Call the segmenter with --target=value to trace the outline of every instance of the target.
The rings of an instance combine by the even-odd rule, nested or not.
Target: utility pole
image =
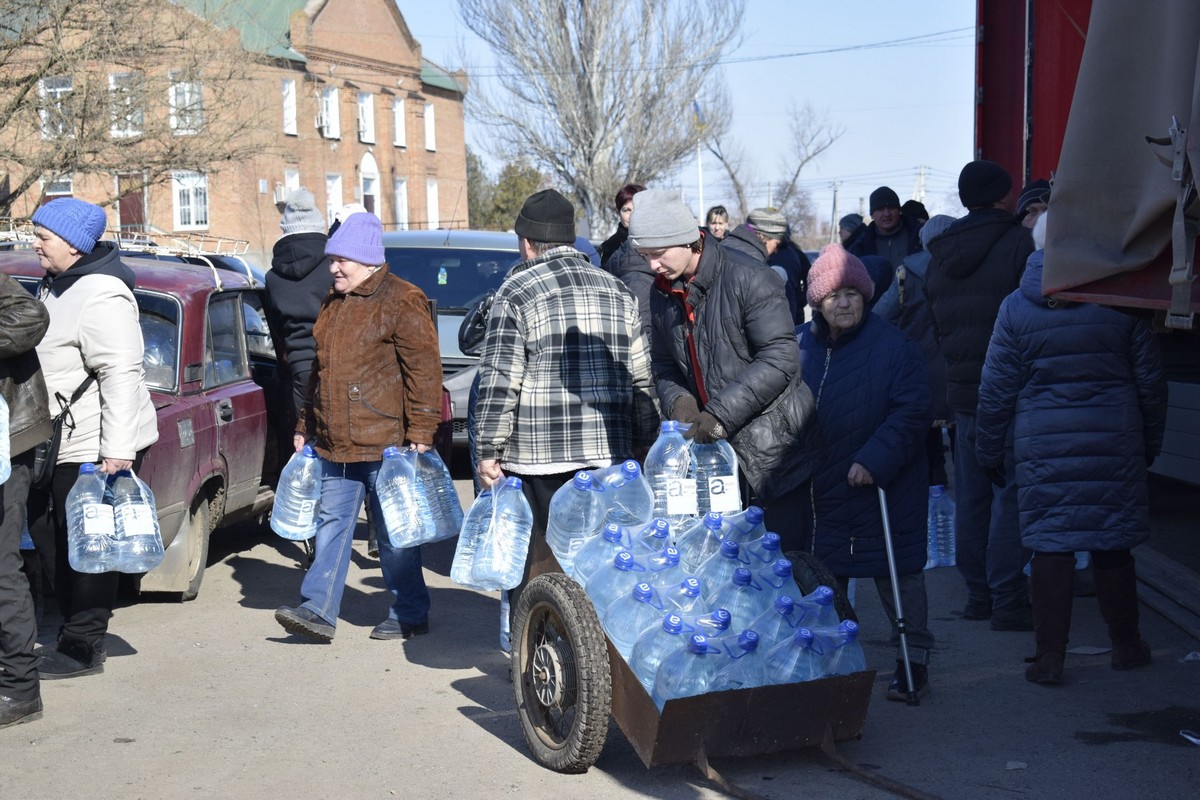
[[[838,224],[839,219],[838,204],[838,193],[840,185],[840,181],[834,181],[831,185],[833,190],[832,213],[830,231],[830,243],[838,242],[840,238]]]
[[[913,191],[913,198],[919,202],[924,203],[926,194],[926,166],[922,164],[919,168],[918,176]]]

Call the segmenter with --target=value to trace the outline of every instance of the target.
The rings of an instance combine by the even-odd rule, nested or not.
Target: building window
[[[435,109],[433,104],[427,103],[424,108],[425,148],[428,151],[436,151],[435,120]]]
[[[340,174],[326,174],[326,192],[327,222],[330,227],[335,220],[335,216],[339,210],[343,207],[343,193],[342,178]]]
[[[409,226],[408,195],[407,179],[403,178],[396,178],[394,182],[393,190],[394,196],[395,220],[397,230],[408,230]]]
[[[375,131],[374,106],[374,96],[369,93],[358,93],[358,134],[360,142],[374,144],[376,140]]]
[[[406,147],[406,126],[404,101],[400,98],[395,98],[392,105],[393,119],[393,145],[399,147]]]
[[[191,230],[208,228],[208,191],[207,176],[201,173],[176,171],[172,173],[172,186],[174,202],[174,225],[176,230]]]
[[[71,118],[70,99],[73,89],[73,79],[68,76],[42,78],[39,82],[41,135],[45,139],[67,138],[73,136],[73,126]]]
[[[284,184],[286,191],[286,195],[290,196],[292,192],[300,188],[300,172],[295,169],[284,169]]]
[[[111,135],[115,138],[125,138],[139,136],[144,131],[143,86],[141,76],[136,73],[113,73],[108,76],[112,115]]]
[[[436,180],[430,179],[426,183],[427,217],[428,222],[427,227],[431,230],[437,229],[440,225],[438,190],[438,185]]]
[[[43,179],[42,183],[43,189],[43,194],[48,197],[57,196],[69,196],[74,194],[73,189],[73,176],[69,174],[47,179]]]
[[[170,77],[169,100],[170,113],[169,124],[176,135],[194,135],[202,129],[204,119],[203,106],[203,91],[201,83],[184,79],[180,74],[172,73]]]
[[[318,114],[317,126],[324,138],[331,139],[340,139],[340,119],[338,89],[334,87],[326,87],[321,91],[320,102],[320,110]]]
[[[297,125],[297,106],[296,83],[294,79],[282,79],[282,88],[283,133],[294,136],[298,134]]]

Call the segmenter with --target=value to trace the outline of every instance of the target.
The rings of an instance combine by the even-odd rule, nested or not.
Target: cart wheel
[[[821,585],[829,586],[834,592],[834,607],[841,620],[851,620],[857,622],[858,618],[841,585],[820,559],[811,553],[800,551],[788,551],[784,556],[793,562],[793,575],[803,593],[808,594]]]
[[[561,573],[548,573],[531,580],[520,594],[513,621],[512,675],[517,706],[524,736],[536,761],[548,768],[561,773],[585,773],[598,757],[605,742],[611,706],[611,681],[605,636],[590,600],[579,585]]]

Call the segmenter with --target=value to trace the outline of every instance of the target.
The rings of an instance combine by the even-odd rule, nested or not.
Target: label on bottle
[[[731,475],[708,476],[709,510],[713,512],[726,513],[741,511],[741,501],[739,491],[737,470]]]
[[[88,536],[113,536],[115,532],[115,525],[113,508],[103,503],[88,503],[83,505],[83,533]]]
[[[296,512],[295,523],[297,527],[302,529],[307,528],[312,525],[315,515],[317,509],[318,501],[313,499],[305,499],[300,501]]]
[[[697,489],[695,478],[673,478],[666,478],[666,512],[668,516],[686,516],[698,514]]]
[[[120,523],[120,528],[124,537],[132,535],[152,535],[154,528],[154,518],[155,510],[145,505],[130,503],[121,506],[115,510]]]

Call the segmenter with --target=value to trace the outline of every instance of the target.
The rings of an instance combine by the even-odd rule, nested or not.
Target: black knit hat
[[[965,165],[960,173],[958,181],[959,196],[963,206],[969,209],[988,207],[993,205],[1007,196],[1012,187],[1012,179],[1009,173],[997,163],[987,160],[976,160]]]
[[[897,193],[889,187],[885,186],[881,186],[871,193],[869,200],[869,213],[872,213],[883,208],[900,208],[900,202]]]
[[[1051,186],[1048,180],[1038,179],[1027,184],[1022,190],[1017,202],[1016,216],[1020,219],[1024,217],[1030,206],[1034,203],[1048,203],[1051,192]]]
[[[530,241],[548,243],[573,243],[576,237],[574,207],[564,196],[551,188],[531,195],[522,206],[514,225],[514,230],[517,235]]]

